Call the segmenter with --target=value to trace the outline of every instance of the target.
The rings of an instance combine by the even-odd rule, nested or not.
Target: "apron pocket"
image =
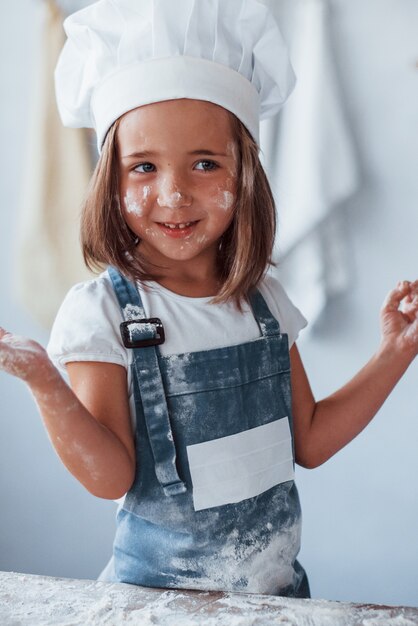
[[[253,428],[243,432],[209,441],[187,446],[189,466],[193,487],[193,495],[194,507],[196,511],[238,502],[258,495],[277,485],[294,479],[294,469],[292,439],[288,417],[284,417],[264,425]]]

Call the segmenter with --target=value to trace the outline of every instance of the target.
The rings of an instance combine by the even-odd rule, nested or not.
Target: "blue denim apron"
[[[108,268],[125,321],[121,328],[126,346],[134,351],[133,374],[136,415],[136,474],[133,484],[117,514],[117,526],[112,560],[100,579],[155,587],[213,590],[309,597],[309,586],[305,572],[296,559],[300,545],[301,510],[294,480],[294,454],[288,341],[258,290],[251,298],[251,305],[262,335],[257,340],[234,346],[162,357],[154,344],[163,342],[163,329],[158,319],[146,320],[138,290],[113,268]]]

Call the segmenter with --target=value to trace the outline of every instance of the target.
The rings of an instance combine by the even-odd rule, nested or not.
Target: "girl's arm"
[[[39,407],[52,444],[66,467],[90,492],[99,497],[113,499],[123,496],[129,489],[134,479],[135,467],[135,449],[130,421],[125,368],[115,364],[91,362],[67,364],[73,391],[64,381],[42,347],[33,341],[17,337],[0,329],[0,368],[24,380],[30,388]]]
[[[381,312],[382,341],[377,352],[370,360],[347,384],[331,395],[318,402],[314,398],[298,351],[295,345],[291,348],[294,429],[295,435],[295,450],[297,463],[305,467],[312,468],[322,464],[359,434],[372,419],[410,364],[418,353],[418,281],[411,283],[404,281],[388,296]],[[399,308],[402,301],[403,301],[402,312]]]

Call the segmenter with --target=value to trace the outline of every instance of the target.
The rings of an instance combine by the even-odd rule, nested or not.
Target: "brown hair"
[[[222,287],[212,301],[218,303],[233,299],[240,309],[242,303],[260,282],[271,260],[276,227],[275,205],[271,189],[259,158],[258,146],[240,120],[231,113],[232,129],[238,153],[237,189],[233,219],[220,241],[218,260],[218,272]],[[101,156],[94,171],[83,207],[81,225],[81,241],[85,263],[91,269],[112,265],[129,278],[142,281],[156,279],[157,275],[136,248],[138,240],[124,220],[120,205],[119,190],[117,132],[120,121],[116,121],[107,134]]]

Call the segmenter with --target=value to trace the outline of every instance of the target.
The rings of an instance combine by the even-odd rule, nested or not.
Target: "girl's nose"
[[[160,186],[157,199],[158,206],[171,209],[175,209],[191,205],[191,194],[186,190],[185,185],[181,185],[171,180],[164,180]]]

